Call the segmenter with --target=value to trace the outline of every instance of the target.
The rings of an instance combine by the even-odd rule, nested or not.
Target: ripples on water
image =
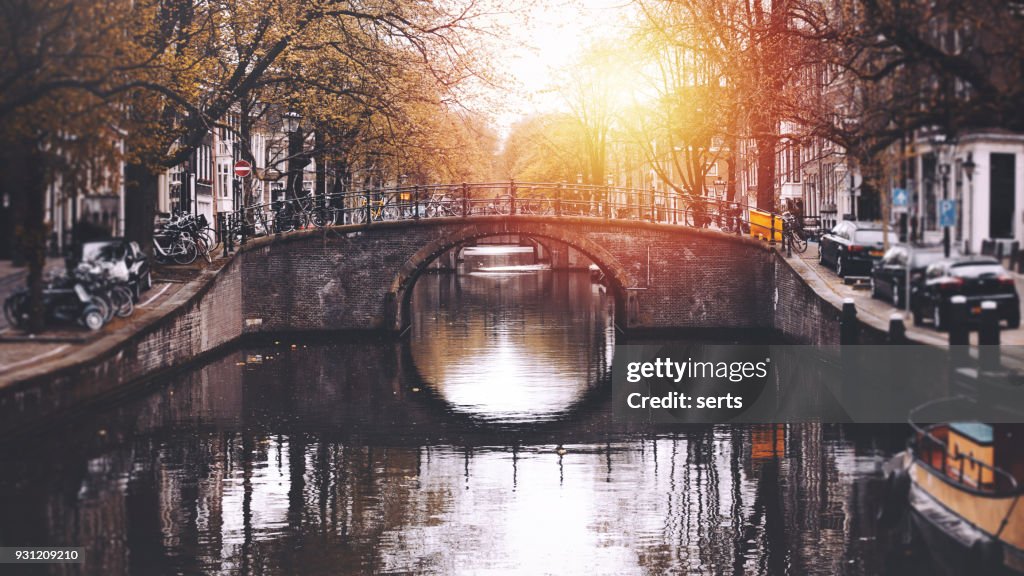
[[[148,388],[144,393],[18,445],[0,447],[0,545],[86,546],[86,564],[38,567],[39,573],[140,574],[189,573],[244,574],[468,573],[577,574],[849,574],[906,573],[874,531],[873,504],[879,494],[879,464],[904,433],[883,428],[806,425],[779,426],[643,428],[611,421],[606,379],[614,341],[609,297],[583,273],[549,272],[427,275],[415,286],[413,335],[407,345],[364,339],[327,342],[281,342],[245,348]]]

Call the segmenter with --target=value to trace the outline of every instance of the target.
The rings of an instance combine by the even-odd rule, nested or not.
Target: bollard
[[[997,371],[1001,368],[1000,347],[1000,332],[997,302],[987,300],[982,302],[981,324],[978,337],[979,351],[978,350],[980,371]]]
[[[231,228],[231,224],[233,221],[233,214],[222,213],[218,221],[218,234],[223,246],[222,257],[226,258],[229,254],[227,232]]]
[[[840,345],[858,344],[859,334],[858,325],[856,317],[856,307],[853,298],[845,298],[843,301],[840,323]]]
[[[966,366],[969,362],[969,340],[968,311],[965,297],[961,295],[951,297],[948,331],[948,341],[952,365],[956,367]]]
[[[888,334],[888,344],[907,344],[906,329],[902,313],[894,313],[890,315]]]

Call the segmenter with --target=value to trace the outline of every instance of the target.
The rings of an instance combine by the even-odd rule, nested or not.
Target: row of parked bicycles
[[[66,270],[46,276],[42,294],[42,303],[47,324],[62,323],[76,323],[93,331],[98,330],[115,317],[125,318],[132,315],[141,294],[152,287],[152,277],[147,257],[135,242],[117,239],[84,243],[75,265],[69,264]],[[4,301],[4,313],[9,325],[25,330],[29,325],[31,298],[27,287],[10,294]]]
[[[656,205],[653,195],[640,202],[636,198],[623,202],[609,201],[596,195],[592,197],[556,198],[531,193],[529,189],[524,190],[524,195],[513,195],[506,192],[472,196],[459,194],[457,189],[446,187],[435,191],[386,190],[354,194],[322,196],[308,195],[252,207],[233,215],[227,228],[236,242],[241,239],[243,229],[247,237],[288,232],[297,229],[343,224],[356,224],[424,218],[499,215],[578,216],[665,222],[701,228],[716,228],[728,233],[750,233],[743,206],[737,203],[721,202],[701,197],[680,197],[669,208],[661,198]]]
[[[42,293],[42,304],[47,324],[76,323],[90,330],[98,330],[115,317],[125,318],[132,315],[141,294],[152,287],[152,276],[148,259],[137,243],[119,239],[85,242],[79,249],[80,253],[69,255],[67,269],[46,277]],[[220,242],[204,215],[173,215],[159,222],[153,237],[153,258],[160,263],[190,264],[200,257],[212,262],[211,255]],[[22,329],[29,327],[31,299],[28,287],[11,294],[4,302],[4,313],[9,325]]]
[[[153,253],[156,260],[161,263],[174,263],[184,265],[190,264],[199,258],[204,258],[208,262],[212,262],[212,255],[219,245],[219,239],[203,214],[195,215],[183,214],[159,221],[153,236]]]

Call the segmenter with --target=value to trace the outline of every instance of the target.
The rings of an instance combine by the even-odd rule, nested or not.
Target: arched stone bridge
[[[625,332],[687,328],[772,328],[775,257],[762,241],[715,231],[671,224],[586,217],[515,215],[428,218],[312,228],[250,240],[240,251],[241,306],[246,332],[304,330],[363,330],[402,331],[408,324],[411,287],[433,261],[453,249],[488,237],[514,234],[554,247],[565,245],[581,252],[603,270],[616,303],[616,325]]]

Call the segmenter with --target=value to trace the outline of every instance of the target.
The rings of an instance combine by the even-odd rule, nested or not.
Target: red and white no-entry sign
[[[234,165],[234,173],[237,177],[244,178],[249,176],[252,172],[252,168],[250,163],[244,160],[238,160]]]

